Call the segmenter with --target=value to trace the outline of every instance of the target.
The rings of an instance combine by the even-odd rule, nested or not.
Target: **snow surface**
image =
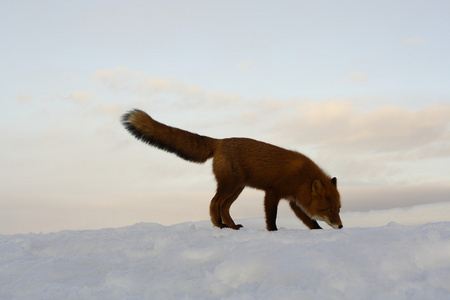
[[[238,231],[213,228],[209,221],[164,226],[152,223],[141,223],[124,228],[78,231],[67,231],[45,234],[0,235],[0,299],[232,299],[450,299],[450,202],[390,210],[342,214],[344,230],[308,230],[294,217],[281,218],[278,222],[280,230],[276,232],[266,232],[263,218],[239,220],[245,227]]]

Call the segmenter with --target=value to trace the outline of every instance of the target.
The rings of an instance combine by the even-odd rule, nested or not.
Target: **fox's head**
[[[310,204],[305,212],[313,219],[326,222],[327,224],[336,229],[341,229],[343,226],[339,214],[341,206],[339,193],[337,189],[337,180],[334,176],[330,182],[322,182],[318,179],[314,179],[312,183],[311,190],[311,200]]]

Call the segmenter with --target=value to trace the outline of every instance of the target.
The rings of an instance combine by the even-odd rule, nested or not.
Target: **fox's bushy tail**
[[[158,122],[153,119],[146,113],[140,110],[135,109],[127,113],[122,116],[122,123],[128,131],[138,139],[148,144],[169,152],[173,153],[182,158],[188,161],[199,163],[203,163],[214,155],[215,147],[217,140],[206,136],[203,136],[180,129],[168,126]]]

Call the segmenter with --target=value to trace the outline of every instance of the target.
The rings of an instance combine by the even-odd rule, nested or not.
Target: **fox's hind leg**
[[[302,209],[297,206],[295,202],[291,201],[289,202],[290,206],[298,218],[300,218],[303,223],[310,229],[322,229],[318,223],[314,220],[309,217]]]
[[[243,190],[243,186],[229,185],[218,184],[216,195],[214,197],[211,201],[210,206],[210,214],[213,225],[222,228],[228,227],[234,229],[239,229],[243,225],[236,225],[229,214],[229,209],[231,205],[236,199]]]
[[[218,190],[210,203],[210,215],[212,224],[217,227],[222,228],[226,227],[222,222],[220,211],[221,211],[220,204],[221,195],[220,194]]]
[[[238,229],[242,227],[244,227],[240,224],[236,225],[230,215],[229,211],[231,206],[241,193],[245,186],[241,186],[236,188],[232,194],[225,199],[223,203],[221,203],[220,208],[220,213],[222,221],[226,226],[231,228],[234,229]]]

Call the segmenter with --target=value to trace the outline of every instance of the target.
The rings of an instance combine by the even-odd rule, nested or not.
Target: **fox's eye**
[[[332,213],[333,211],[334,210],[330,208],[329,210],[328,208],[328,212]]]

